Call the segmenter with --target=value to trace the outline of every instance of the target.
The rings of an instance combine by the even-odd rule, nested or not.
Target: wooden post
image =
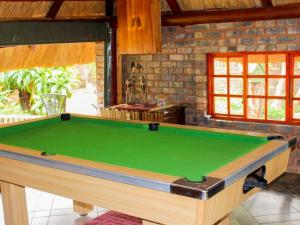
[[[27,225],[29,224],[28,219],[28,215],[26,202],[25,189],[24,187],[13,184],[7,183],[3,181],[0,182],[0,183],[2,195],[3,207],[4,213],[5,225]]]
[[[81,215],[81,216],[85,216],[89,213],[94,209],[93,205],[91,205],[86,203],[73,200],[73,208],[74,212],[75,212]]]

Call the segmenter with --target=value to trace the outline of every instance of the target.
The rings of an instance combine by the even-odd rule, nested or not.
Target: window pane
[[[217,94],[227,94],[227,78],[214,78],[214,93]]]
[[[296,119],[300,119],[300,101],[294,101],[293,104],[293,118]]]
[[[263,78],[249,78],[248,81],[248,95],[252,95],[263,96],[265,95],[265,79]]]
[[[215,113],[222,114],[228,114],[228,110],[227,99],[226,97],[215,97],[214,100],[214,105]]]
[[[268,56],[268,74],[271,75],[286,75],[286,55],[284,54],[271,54],[269,55]]]
[[[241,78],[230,78],[230,94],[235,95],[242,95],[243,93],[243,79]]]
[[[230,71],[229,69],[230,72],[230,75],[242,75],[243,73],[243,58],[230,58],[229,61],[230,69],[229,67]]]
[[[294,79],[294,97],[300,97],[300,79]]]
[[[217,75],[226,75],[227,73],[227,58],[215,58],[214,61],[214,74]]]
[[[300,57],[294,57],[294,75],[300,75]]]
[[[230,113],[233,115],[243,115],[243,99],[241,98],[230,98]]]
[[[270,78],[269,80],[268,78],[268,89],[269,87],[268,94],[270,96],[286,96],[286,84],[285,79]]]
[[[249,55],[248,58],[248,74],[251,75],[265,75],[265,55]]]
[[[285,100],[277,99],[269,99],[268,102],[268,120],[273,120],[284,121],[286,117],[286,113],[285,109],[286,105],[286,101]]]
[[[265,119],[265,99],[255,98],[249,98],[248,101],[248,118],[255,119]]]

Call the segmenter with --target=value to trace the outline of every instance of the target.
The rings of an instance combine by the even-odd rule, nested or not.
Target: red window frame
[[[212,53],[207,55],[208,69],[208,114],[216,119],[233,120],[249,122],[274,123],[283,124],[300,124],[300,118],[297,119],[293,118],[293,105],[294,101],[300,101],[300,97],[294,97],[294,85],[295,79],[300,79],[300,75],[294,75],[294,61],[295,57],[300,57],[300,51],[267,51],[265,52],[249,52],[227,53]],[[268,56],[273,54],[284,54],[286,58],[286,76],[269,75],[268,66]],[[285,100],[285,120],[272,120],[268,119],[268,99],[278,99]],[[248,118],[248,99],[251,98],[260,98],[265,99],[265,106],[264,119],[256,119]],[[248,75],[248,55],[265,55],[265,75]],[[268,80],[273,78],[285,78],[285,97],[281,96],[269,96],[268,91]],[[259,96],[248,95],[248,78],[265,78],[265,95]],[[229,73],[229,58],[236,58],[243,58],[243,71],[242,75],[237,75],[231,76]],[[242,78],[243,80],[243,94],[238,96],[231,95],[229,90],[230,86],[229,82],[231,77]],[[230,98],[237,97],[242,98],[243,104],[243,115],[234,115],[230,114]],[[227,58],[227,75],[214,75],[214,58]],[[214,77],[223,78],[221,77],[227,78],[227,94],[214,94]],[[214,97],[218,97],[218,96],[227,98],[227,114],[221,114],[215,113],[214,101]]]

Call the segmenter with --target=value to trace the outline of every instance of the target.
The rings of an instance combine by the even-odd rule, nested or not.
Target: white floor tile
[[[90,220],[94,218],[90,217],[83,217],[76,215],[65,215],[63,216],[51,216],[48,225],[85,225],[83,224]]]
[[[48,225],[49,219],[49,217],[41,217],[39,218],[33,218],[33,219],[30,225]]]
[[[79,215],[73,211],[73,208],[69,208],[65,209],[61,208],[62,209],[52,209],[51,212],[50,216],[55,216],[70,215]]]
[[[54,198],[52,195],[49,195],[46,193],[42,194],[41,194],[36,207],[34,211],[42,211],[51,210],[53,204]]]
[[[32,189],[28,188],[27,188],[26,189],[26,195],[27,205],[28,211],[35,211],[38,206],[38,203],[40,199],[40,197],[42,194],[42,192]]]
[[[65,197],[56,196],[54,199],[54,200],[53,204],[52,209],[64,209],[73,208],[73,201],[71,199],[63,198]]]
[[[36,211],[34,212],[34,216],[35,218],[44,217],[49,217],[50,216],[50,212],[52,211],[48,210],[44,210],[42,211]]]

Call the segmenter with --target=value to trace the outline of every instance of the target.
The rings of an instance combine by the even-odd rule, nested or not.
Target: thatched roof
[[[62,1],[46,0],[0,0],[0,20],[44,19],[52,17],[58,19],[74,19],[103,18],[105,15],[105,0],[66,0]],[[276,6],[300,3],[300,0],[161,0],[161,5],[162,13],[170,13],[174,10],[174,6],[179,8],[182,12],[188,11],[211,10],[237,9],[254,8],[260,8],[268,6]],[[107,0],[111,2],[115,0]]]
[[[263,0],[264,1],[258,0],[177,0],[178,3],[180,7],[183,11],[207,10],[222,9],[236,9],[255,8],[264,7],[263,2],[266,2]],[[300,3],[300,0],[270,0],[271,3],[272,1],[273,6],[284,5],[289,4]],[[168,5],[167,0],[161,0],[162,4],[162,11],[170,11],[170,9]]]
[[[0,48],[0,72],[19,69],[38,67],[47,67],[64,66],[68,66],[76,64],[85,64],[95,62],[95,43],[71,43],[67,44],[52,44],[38,45],[24,46],[10,47]]]
[[[6,0],[4,1],[0,0],[0,20],[9,20],[32,19],[39,19],[46,18],[49,12],[54,5],[54,1],[46,0],[36,1],[30,0],[26,1],[22,0],[16,0],[10,1]],[[69,1],[67,0],[62,2],[55,16],[57,18],[65,19],[76,18],[84,18],[103,17],[105,10],[105,1],[97,1],[93,0],[89,1]]]
[[[248,20],[277,19],[281,18],[300,17],[300,0],[161,0],[162,22],[163,25],[183,25],[201,23]],[[0,0],[0,21],[40,20],[45,20],[50,21],[59,19],[63,20],[74,19],[101,19],[106,18],[110,19],[112,15],[106,15],[108,11],[112,12],[113,4],[117,2],[116,0]],[[0,71],[12,69],[27,68],[37,66],[47,66],[70,65],[77,63],[87,63],[93,61],[95,56],[94,44],[90,43],[83,43],[81,44],[46,45],[10,47],[6,48],[0,48]]]

